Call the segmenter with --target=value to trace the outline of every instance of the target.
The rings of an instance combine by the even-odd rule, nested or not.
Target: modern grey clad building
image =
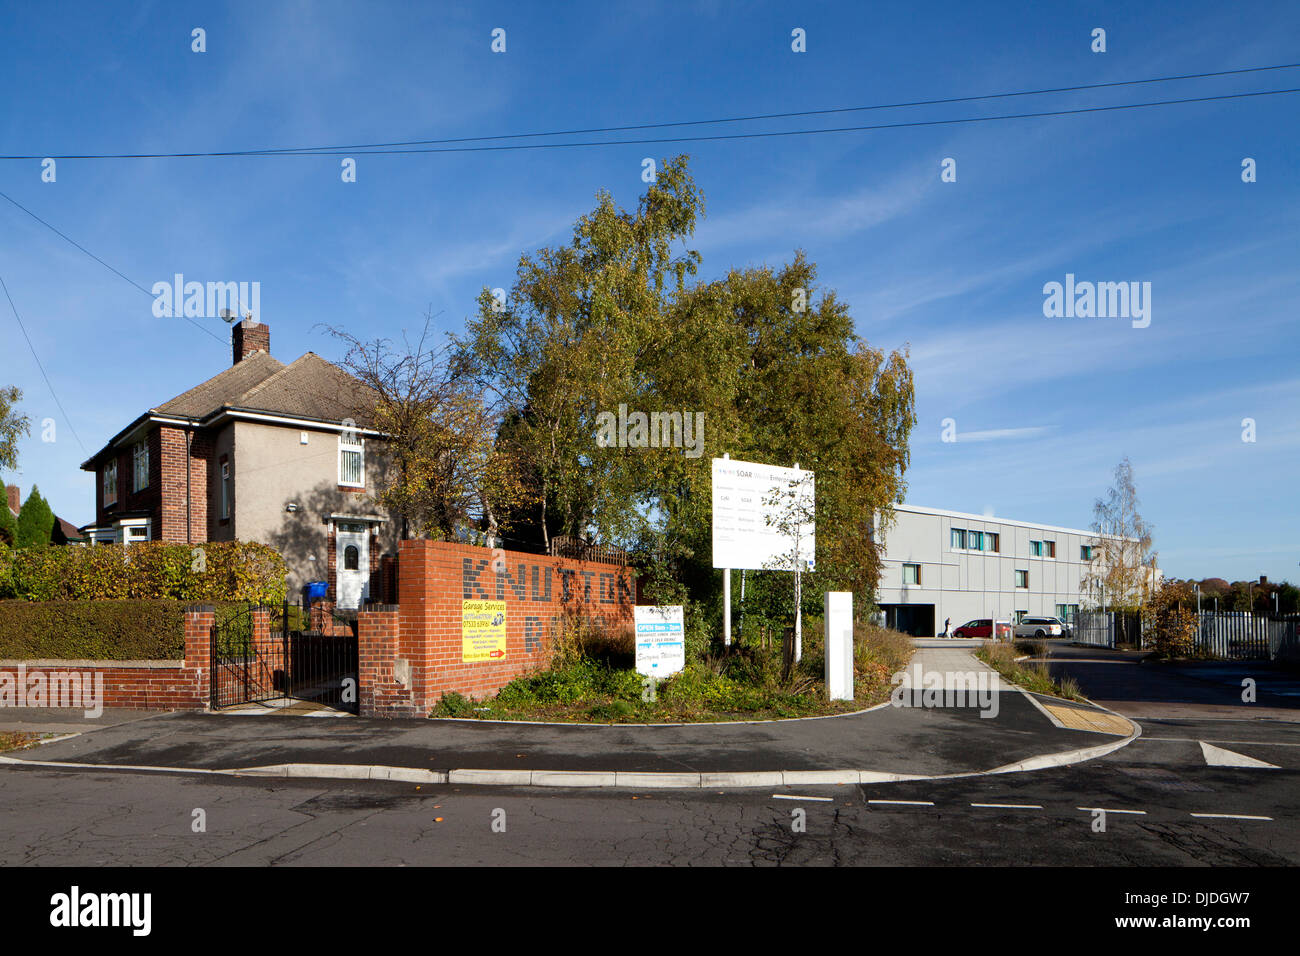
[[[1069,620],[1091,596],[1080,589],[1097,551],[1099,535],[1089,531],[903,504],[895,506],[895,522],[884,534],[884,563],[877,597],[886,625],[921,637],[942,634],[946,618],[953,629],[971,620],[988,618],[1013,622],[1026,615],[1047,615]]]

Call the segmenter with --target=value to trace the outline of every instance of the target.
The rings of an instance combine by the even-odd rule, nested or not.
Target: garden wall
[[[576,560],[444,542],[406,540],[400,546],[398,585],[399,605],[376,607],[359,615],[361,715],[425,717],[444,694],[453,692],[476,698],[487,697],[517,677],[550,664],[555,634],[569,622],[582,618],[600,628],[631,628],[636,597],[633,572],[621,564]]]
[[[0,706],[68,707],[86,711],[88,716],[98,716],[94,711],[114,707],[149,709],[204,709],[209,701],[210,639],[215,613],[208,605],[194,605],[183,610],[183,658],[178,660],[61,659],[57,658],[12,658],[0,660]]]

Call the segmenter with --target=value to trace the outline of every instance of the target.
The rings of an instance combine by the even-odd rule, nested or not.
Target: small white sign
[[[712,461],[712,526],[713,568],[762,570],[772,568],[791,570],[792,536],[780,532],[773,522],[779,519],[779,503],[797,497],[796,509],[812,513],[814,498],[814,476],[812,471],[714,457]],[[803,525],[800,537],[800,557],[806,562],[805,570],[815,570],[815,523],[809,522]]]
[[[660,678],[665,678],[684,669],[685,657],[683,606],[636,606],[634,610],[636,671],[642,675]]]

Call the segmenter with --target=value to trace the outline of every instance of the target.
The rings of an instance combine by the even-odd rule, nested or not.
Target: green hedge
[[[188,602],[169,600],[86,600],[33,602],[21,600],[0,601],[0,658],[35,659],[39,658],[129,660],[140,659],[181,659],[184,655],[183,611]]]
[[[63,546],[11,550],[0,545],[0,598],[15,598],[31,601],[137,599],[200,602],[244,601],[278,603],[285,599],[287,567],[281,555],[268,545],[237,541],[192,545],[145,542],[126,545]]]

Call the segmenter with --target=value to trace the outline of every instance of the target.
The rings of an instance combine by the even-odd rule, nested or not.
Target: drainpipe
[[[191,485],[191,449],[193,433],[191,429],[186,429],[186,532],[187,544],[192,544],[192,528],[191,505],[192,500]]]

